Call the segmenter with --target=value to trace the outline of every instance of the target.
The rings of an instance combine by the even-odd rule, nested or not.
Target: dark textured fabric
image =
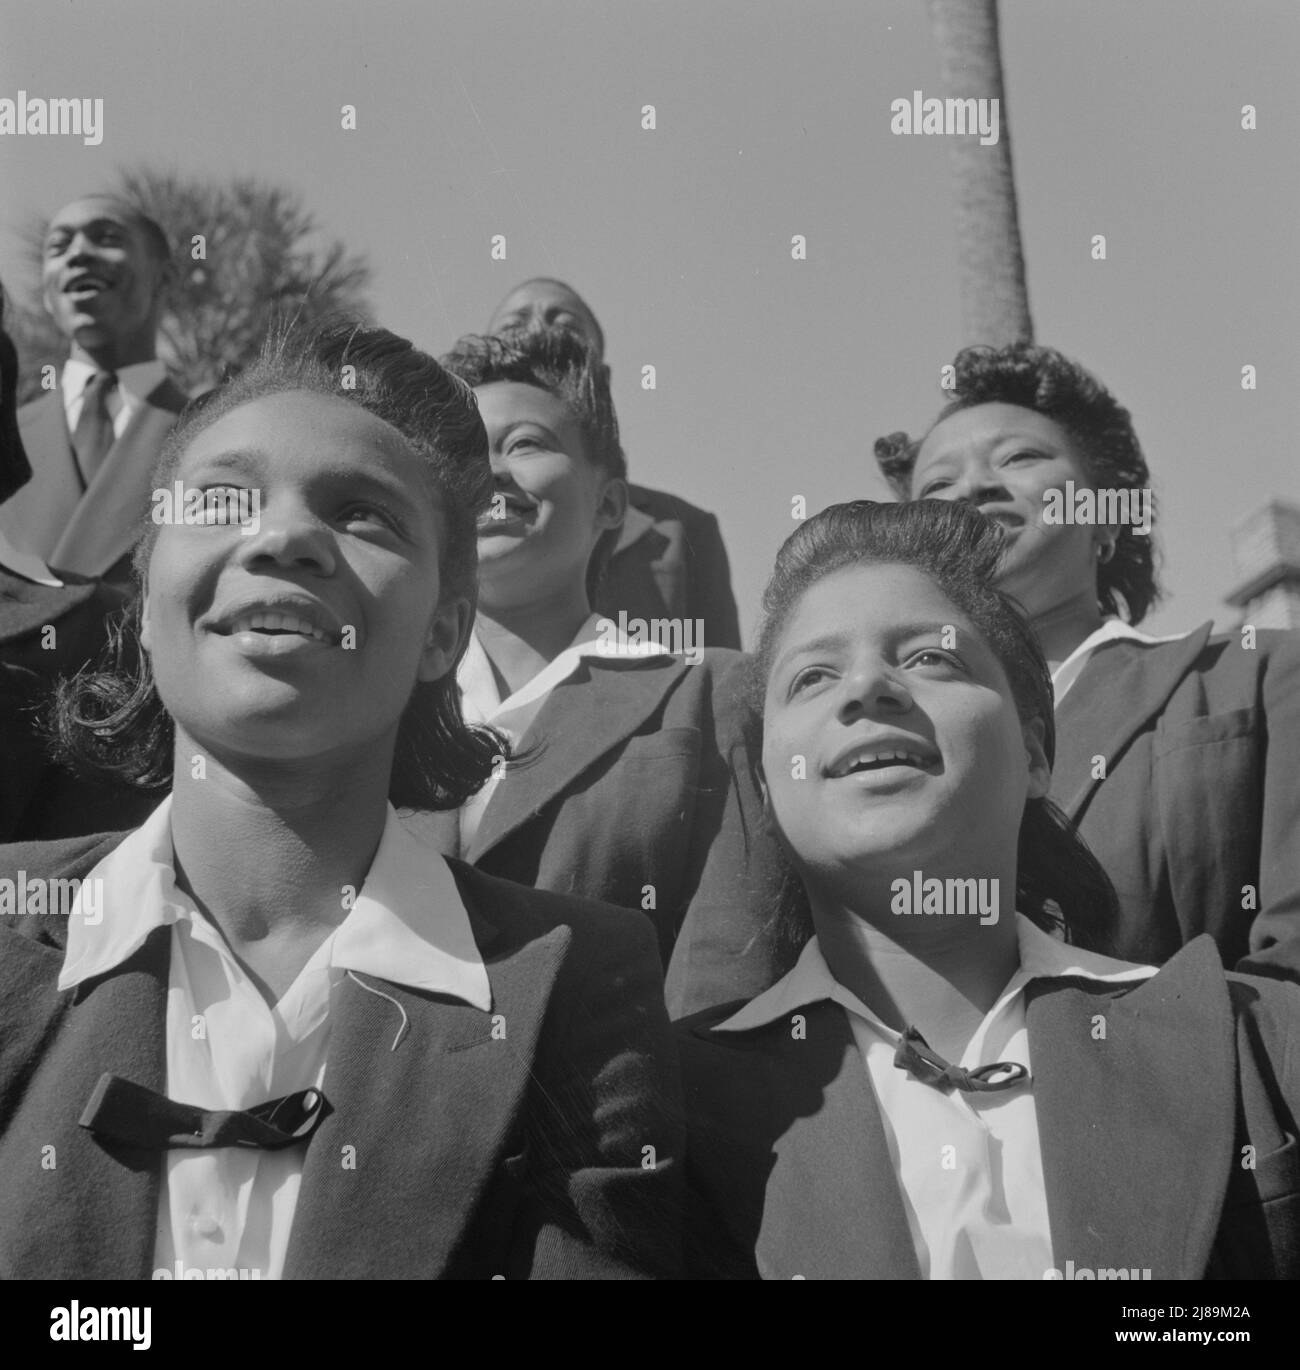
[[[128,588],[131,582],[130,552],[149,515],[154,466],[169,432],[188,399],[170,380],[164,380],[144,399],[87,484],[82,482],[68,429],[61,391],[53,390],[19,409],[18,425],[33,477],[0,506],[0,528],[17,548],[43,558],[54,571],[101,578]]]
[[[741,917],[759,897],[773,853],[761,820],[761,798],[746,748],[746,708],[741,687],[744,659],[735,653],[707,652],[698,666],[666,655],[621,665],[586,657],[574,675],[554,688],[533,723],[521,761],[508,769],[486,807],[465,858],[485,872],[525,885],[571,893],[632,909],[653,922],[665,965],[684,920],[696,916],[709,926]],[[406,825],[450,853],[456,838],[455,814],[416,814]],[[745,991],[743,958],[705,968],[731,985],[730,996]]]
[[[1202,931],[1213,935],[1226,965],[1261,974],[1300,977],[1300,634],[1259,630],[1254,648],[1243,647],[1241,634],[1211,639],[1209,623],[1184,639],[1148,647],[1119,639],[1097,649],[1059,707],[1052,797],[1075,823],[1116,886],[1122,912],[1115,955],[1158,965]]]
[[[649,925],[638,915],[503,883],[455,861],[451,864],[487,969],[493,1000],[490,1013],[444,997],[377,980],[387,1000],[345,977],[335,994],[324,1091],[333,1106],[308,1148],[285,1268],[286,1278],[671,1278],[680,1273],[681,1104],[675,1052],[661,997],[661,974]],[[0,919],[0,1278],[147,1278],[151,1272],[160,1184],[159,1155],[97,1139],[77,1122],[97,1081],[107,1070],[154,1090],[165,1089],[165,1023],[170,931],[160,927],[122,967],[70,991],[57,991],[65,920],[17,915]],[[0,877],[82,878],[125,834],[0,848]],[[392,1049],[402,1010],[410,1027]]]
[[[94,372],[87,380],[82,396],[82,404],[75,430],[72,435],[72,446],[83,485],[89,486],[115,440],[113,418],[108,405],[109,396],[117,389],[117,375],[112,372]]]
[[[107,1071],[99,1080],[78,1122],[105,1142],[149,1150],[208,1149],[231,1147],[277,1150],[308,1141],[329,1107],[321,1090],[309,1088],[241,1110],[209,1110],[186,1104]]]
[[[715,516],[667,493],[633,485],[629,487],[630,516],[595,595],[595,611],[616,619],[620,609],[631,618],[689,618],[704,623],[704,644],[709,647],[740,649],[741,637],[727,554]]]
[[[1300,1278],[1300,1169],[1296,1117],[1300,1104],[1300,986],[1224,971],[1209,937],[1200,937],[1176,955],[1156,976],[1134,985],[1061,977],[1030,982],[1026,1018],[1055,1265],[1110,1272],[1150,1269],[1152,1279]],[[688,1268],[695,1277],[918,1278],[919,1268],[874,1094],[843,1009],[825,1000],[802,1011],[798,1032],[787,1019],[745,1032],[712,1030],[739,1006],[719,1006],[678,1025],[688,1117]]]

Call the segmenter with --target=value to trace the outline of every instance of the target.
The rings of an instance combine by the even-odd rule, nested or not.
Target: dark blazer
[[[138,408],[87,487],[83,485],[69,435],[61,390],[55,389],[19,409],[19,429],[33,472],[32,478],[0,506],[0,528],[18,548],[39,555],[54,569],[128,585],[130,581],[130,553],[149,510],[154,466],[167,435],[188,399],[169,379],[162,380]]]
[[[585,1278],[672,1277],[679,1272],[680,1100],[673,1043],[660,1000],[660,971],[645,921],[615,910],[517,888],[454,862],[453,870],[487,968],[493,999],[491,1014],[449,998],[378,981],[409,1017],[409,1030],[394,1047],[399,1008],[345,978],[337,992],[323,1091],[333,1110],[310,1140],[285,1266],[285,1278]],[[164,1085],[170,930],[157,929],[121,969],[68,991],[57,991],[65,930],[58,916],[0,918],[0,1278],[148,1278],[152,1272],[162,1156],[103,1143],[77,1123],[98,1078],[107,1070],[159,1091]],[[0,876],[80,877],[124,838],[120,835],[0,849]],[[355,1146],[356,1169],[341,1168],[342,1147]]]
[[[1259,630],[1255,648],[1243,649],[1241,635],[1213,639],[1208,623],[1184,639],[1151,647],[1118,639],[1097,649],[1059,707],[1052,797],[1078,826],[1117,889],[1122,911],[1117,956],[1159,964],[1201,931],[1214,936],[1225,962],[1256,973],[1300,977],[1300,634]],[[1255,887],[1257,912],[1242,905],[1245,885]],[[1093,778],[1094,757],[1105,757],[1105,780]]]
[[[654,922],[665,965],[688,910],[697,910],[705,923],[732,925],[767,879],[771,849],[761,823],[761,800],[745,748],[742,656],[736,653],[707,651],[697,666],[680,657],[657,656],[619,665],[585,657],[575,674],[552,690],[530,729],[522,761],[511,764],[485,809],[472,844],[461,855],[479,869],[509,880],[644,911]],[[404,822],[414,832],[451,854],[455,841],[456,815],[421,813]]]
[[[689,618],[703,621],[706,646],[739,649],[742,643],[726,551],[715,516],[667,493],[633,485],[629,487],[629,506],[619,541],[603,578],[595,586],[595,611],[616,619],[620,608],[631,618]]]
[[[1152,1279],[1300,1278],[1300,1155],[1295,1114],[1300,1101],[1300,986],[1224,972],[1211,939],[1198,938],[1148,982],[1115,984],[1065,977],[1031,982],[1026,1016],[1055,1268],[1150,1270]],[[688,1274],[705,1278],[917,1279],[920,1271],[874,1094],[844,1010],[827,1000],[806,1009],[806,1037],[796,1040],[786,1020],[744,1032],[711,1031],[740,1005],[715,1008],[678,1025],[688,1121]],[[1107,1026],[1101,1041],[1093,1028],[1098,1014]]]

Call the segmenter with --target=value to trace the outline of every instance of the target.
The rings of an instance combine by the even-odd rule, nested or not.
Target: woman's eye
[[[1041,460],[1044,458],[1043,454],[1030,450],[1026,450],[1013,453],[1003,460],[1003,465],[1011,464],[1017,462]]]
[[[362,522],[396,528],[396,522],[393,516],[386,510],[369,502],[359,501],[345,508],[342,515],[343,521],[349,523]]]
[[[828,672],[824,668],[816,667],[808,667],[798,672],[791,683],[790,691],[792,695],[817,684],[828,676]]]
[[[945,488],[951,483],[943,478],[929,482],[926,486],[920,490],[917,497],[923,499],[931,496],[936,492]]]
[[[538,438],[530,436],[522,436],[512,441],[508,449],[508,453],[513,453],[522,450],[541,450],[542,444]]]
[[[952,653],[938,649],[922,649],[911,656],[908,663],[912,665],[923,665],[947,667],[964,671],[964,663]]]

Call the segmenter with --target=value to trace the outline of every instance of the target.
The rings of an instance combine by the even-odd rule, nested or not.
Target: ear
[[[628,489],[627,482],[621,478],[613,477],[605,481],[597,503],[595,525],[598,530],[604,531],[621,527],[625,517],[628,503]]]
[[[1048,762],[1045,749],[1045,726],[1041,717],[1036,717],[1021,726],[1029,767],[1029,788],[1027,797],[1033,799],[1045,799],[1051,790],[1051,768]]]
[[[423,682],[433,682],[445,676],[457,660],[472,628],[475,609],[468,599],[458,598],[439,603],[430,622],[421,654],[417,678]]]

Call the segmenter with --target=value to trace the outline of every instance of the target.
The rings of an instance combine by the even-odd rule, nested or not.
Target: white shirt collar
[[[155,359],[126,366],[116,371],[118,389],[124,401],[134,407],[141,403],[166,377],[166,369],[161,361]],[[65,410],[83,399],[86,383],[98,368],[78,358],[69,357],[64,365],[61,380],[61,388]]]
[[[490,723],[499,715],[515,711],[546,695],[574,672],[584,657],[629,661],[649,656],[671,654],[663,644],[632,642],[614,621],[593,613],[583,623],[569,645],[531,679],[506,699],[501,697],[490,660],[475,632],[456,672],[466,720],[477,724]]]
[[[1184,634],[1156,637],[1144,633],[1118,617],[1106,618],[1102,625],[1080,643],[1052,673],[1055,703],[1058,708],[1062,700],[1084,668],[1093,651],[1106,642],[1125,639],[1149,645],[1179,640]]]
[[[1045,932],[1019,912],[1016,917],[1020,964],[986,1018],[992,1019],[1033,980],[1042,978],[1077,977],[1113,982],[1143,979],[1155,974],[1158,968],[1125,962],[1069,945]],[[786,976],[718,1025],[713,1030],[743,1031],[770,1024],[814,1003],[828,999],[878,1024],[885,1032],[890,1032],[863,1003],[835,980],[814,937],[809,940],[794,967]]]
[[[351,970],[415,989],[451,995],[487,1012],[491,1006],[490,985],[464,904],[446,860],[406,833],[390,804],[380,844],[351,911],[330,938],[329,965],[340,971]],[[67,947],[58,986],[62,991],[117,967],[140,947],[153,930],[197,913],[190,898],[176,886],[170,825],[172,798],[170,794],[141,826],[90,871],[78,891],[68,922]]]

